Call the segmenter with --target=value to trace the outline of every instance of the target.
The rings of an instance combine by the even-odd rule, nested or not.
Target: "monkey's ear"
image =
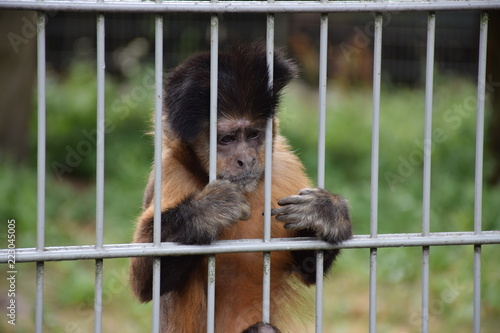
[[[290,81],[298,76],[299,72],[298,66],[290,59],[286,57],[282,51],[278,49],[275,51],[274,58],[273,91],[276,96],[279,96],[282,90]]]

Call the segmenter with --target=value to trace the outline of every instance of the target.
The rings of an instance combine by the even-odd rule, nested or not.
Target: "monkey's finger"
[[[301,215],[297,214],[284,214],[276,216],[276,220],[280,222],[283,222],[287,224],[299,224],[302,222]]]
[[[285,229],[295,230],[293,229],[298,230],[302,229],[304,228],[300,227],[295,223],[285,223],[284,226]]]
[[[299,204],[307,202],[309,199],[308,197],[299,195],[294,195],[287,197],[283,198],[278,201],[278,205],[283,206],[291,204]]]
[[[287,207],[280,207],[278,208],[272,209],[271,212],[271,216],[275,216],[280,215],[286,213],[287,209]]]
[[[314,188],[305,188],[301,190],[299,194],[302,195],[306,195],[311,194],[318,191],[318,189]]]
[[[306,223],[302,221],[298,222],[285,223],[284,226],[285,229],[294,230],[299,230],[306,229],[307,227]]]
[[[280,207],[273,209],[271,212],[272,215],[281,215],[300,214],[303,210],[303,204],[287,204]]]

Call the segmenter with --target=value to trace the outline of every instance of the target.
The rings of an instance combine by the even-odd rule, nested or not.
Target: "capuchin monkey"
[[[209,183],[210,53],[195,54],[171,72],[164,85],[162,160],[161,241],[187,244],[206,245],[218,240],[259,239],[263,237],[265,132],[267,119],[274,119],[273,133],[271,234],[273,238],[314,237],[332,244],[338,244],[353,237],[348,204],[343,197],[312,186],[304,171],[304,167],[279,132],[276,111],[282,90],[297,74],[296,66],[279,51],[274,54],[273,83],[270,87],[265,44],[254,43],[234,46],[221,51],[218,58],[217,133],[217,179]],[[316,279],[316,259],[314,250],[299,251],[278,251],[271,254],[271,277],[270,318],[274,326],[262,322],[262,298],[263,262],[262,253],[230,253],[216,255],[215,304],[215,331],[223,333],[234,332],[273,332],[286,331],[289,320],[287,308],[299,297],[293,281],[300,281],[307,285],[314,284]],[[161,332],[206,332],[207,275],[207,257],[203,255],[161,256]],[[152,300],[152,257],[131,258],[130,279],[133,292],[142,303]],[[134,239],[135,243],[153,243],[153,191],[154,175],[151,171],[143,202],[143,210],[138,220]],[[324,273],[328,272],[340,251],[336,249],[324,252]]]

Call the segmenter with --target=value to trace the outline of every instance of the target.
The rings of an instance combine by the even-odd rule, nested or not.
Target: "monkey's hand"
[[[271,211],[271,215],[275,216],[276,220],[285,223],[284,227],[288,229],[301,230],[310,230],[314,232],[316,236],[330,243],[339,243],[352,237],[352,229],[348,203],[344,198],[338,195],[334,195],[323,189],[316,188],[301,190],[300,194],[283,198],[278,201],[279,208],[276,208]]]
[[[226,180],[215,180],[207,185],[202,191],[193,198],[192,204],[195,208],[194,211],[198,212],[197,216],[200,220],[200,223],[207,223],[215,229],[229,226],[235,223],[239,220],[247,220],[250,216],[251,208],[239,186]]]
[[[161,242],[177,242],[181,244],[196,245],[202,245],[209,244],[216,240],[222,230],[242,219],[248,219],[250,215],[250,206],[238,185],[222,180],[217,180],[207,185],[201,192],[189,196],[176,206],[165,210],[161,214],[162,229]],[[184,256],[162,256],[161,261],[161,279],[160,295],[182,287],[188,280],[192,273],[202,261],[203,255],[186,255]],[[145,302],[152,299],[152,271],[153,261],[152,257],[138,257],[131,260],[131,283],[133,291],[141,301]],[[138,232],[141,237],[136,238],[136,242],[153,242],[153,216],[149,216],[141,221]]]
[[[239,220],[249,219],[250,213],[250,206],[238,185],[222,180],[215,180],[198,193],[189,196],[176,206],[163,211],[161,216],[162,224],[162,242],[178,242],[182,244],[209,244],[216,240],[222,230],[234,224]],[[149,235],[145,241],[152,241],[152,231],[153,217],[149,217],[148,222],[140,224],[144,230],[142,233]]]

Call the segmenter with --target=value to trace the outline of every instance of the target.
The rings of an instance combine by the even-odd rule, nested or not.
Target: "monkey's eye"
[[[247,135],[247,139],[254,140],[260,137],[261,132],[258,130],[251,130]]]
[[[229,144],[237,139],[236,138],[234,135],[222,135],[218,140],[219,144],[225,145]]]

